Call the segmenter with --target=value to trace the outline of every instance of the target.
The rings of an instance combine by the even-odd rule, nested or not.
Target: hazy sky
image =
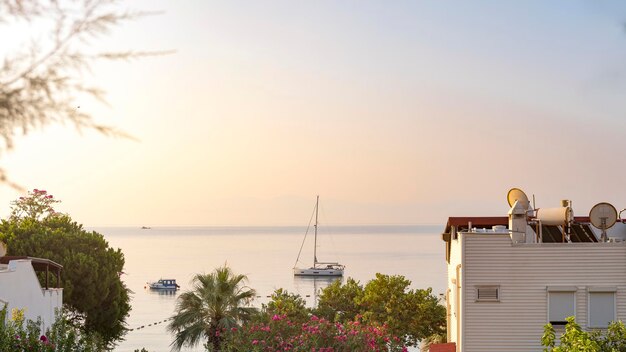
[[[593,204],[606,200],[620,209],[626,207],[625,166],[622,155],[626,150],[626,3],[618,1],[292,1],[142,1],[126,2],[132,9],[165,11],[161,15],[142,18],[122,26],[91,49],[177,50],[175,54],[131,61],[99,64],[84,79],[106,89],[110,107],[88,101],[76,102],[100,122],[115,126],[135,136],[139,141],[103,137],[94,132],[77,133],[71,126],[57,126],[19,138],[14,150],[2,156],[1,164],[23,187],[45,189],[64,201],[58,208],[86,225],[306,225],[317,193],[321,196],[326,224],[444,224],[448,216],[507,214],[506,191],[517,186],[536,196],[538,207],[557,206],[560,199],[572,199],[576,215],[586,215]],[[20,194],[5,186],[0,191],[0,215],[8,214],[9,202]]]

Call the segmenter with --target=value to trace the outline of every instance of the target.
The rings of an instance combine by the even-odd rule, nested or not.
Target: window
[[[500,299],[500,287],[497,285],[485,285],[483,286],[476,286],[476,302],[498,302]]]
[[[562,326],[566,325],[566,317],[575,316],[575,288],[571,289],[554,289],[548,288],[548,319],[551,324],[555,326]]]
[[[589,288],[589,327],[594,328],[604,328],[608,327],[609,323],[615,320],[615,288]]]

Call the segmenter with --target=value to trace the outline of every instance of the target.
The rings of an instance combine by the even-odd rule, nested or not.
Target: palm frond
[[[176,306],[176,312],[167,328],[175,337],[172,343],[172,349],[178,351],[185,346],[196,346],[202,338],[213,344],[219,344],[220,340],[215,333],[219,329],[228,329],[240,326],[241,323],[248,321],[258,312],[257,308],[247,306],[257,293],[244,284],[248,278],[244,275],[235,275],[228,266],[223,266],[208,274],[196,274],[192,281],[192,290],[179,295]]]

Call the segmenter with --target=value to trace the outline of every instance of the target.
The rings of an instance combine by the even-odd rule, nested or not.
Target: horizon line
[[[137,224],[110,224],[90,225],[82,224],[85,228],[108,227],[136,227],[140,228],[145,226],[150,228],[165,227],[251,227],[307,227],[307,225],[297,224],[266,224],[246,225],[224,224],[214,224],[210,225],[204,224],[187,224],[183,225],[177,224],[158,224],[154,225],[146,224],[141,225]],[[328,227],[349,227],[360,226],[365,227],[386,226],[390,227],[413,226],[442,226],[438,223],[378,223],[380,224],[371,223],[369,224],[324,224]]]

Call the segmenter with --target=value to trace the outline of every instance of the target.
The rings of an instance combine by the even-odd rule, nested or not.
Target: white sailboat
[[[293,270],[295,276],[317,276],[322,277],[343,276],[345,266],[337,262],[321,262],[317,260],[317,244],[318,222],[319,195],[317,196],[315,208],[314,243],[314,257],[313,266],[309,268],[298,268],[294,266]],[[300,252],[296,261],[296,265],[298,263],[302,248],[301,246]],[[306,240],[306,233],[305,238]]]

